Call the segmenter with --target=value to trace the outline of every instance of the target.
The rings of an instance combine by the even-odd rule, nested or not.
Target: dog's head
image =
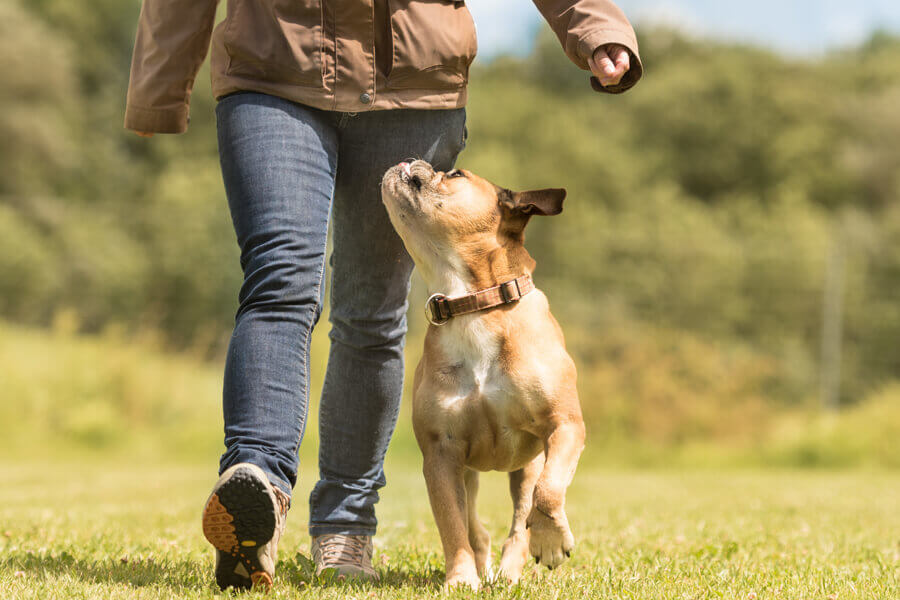
[[[417,264],[435,254],[464,250],[467,255],[478,255],[499,247],[522,246],[525,227],[532,216],[560,214],[566,193],[565,189],[547,189],[518,192],[499,187],[467,170],[437,171],[425,161],[418,160],[412,163],[401,163],[388,170],[382,181],[382,198],[394,226]]]

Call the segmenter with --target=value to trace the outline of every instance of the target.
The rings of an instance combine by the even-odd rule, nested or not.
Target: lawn
[[[200,532],[200,510],[215,479],[216,458],[221,446],[221,363],[160,351],[152,340],[125,339],[112,332],[102,337],[71,334],[63,322],[51,332],[32,330],[0,322],[0,421],[5,427],[0,442],[0,600],[27,598],[208,598],[218,595],[212,576],[213,553]],[[892,460],[861,469],[862,461],[836,460],[828,464],[857,465],[857,469],[759,469],[763,462],[723,461],[725,446],[702,446],[687,455],[668,469],[630,467],[629,450],[645,446],[638,439],[610,454],[602,434],[594,431],[568,496],[568,513],[578,543],[569,563],[551,573],[532,564],[519,587],[491,584],[480,595],[485,598],[802,599],[900,599],[900,470],[873,466],[896,465],[897,395],[872,405],[879,411],[847,414],[810,445],[815,455],[843,456],[875,447]],[[388,485],[381,498],[375,562],[383,577],[380,586],[357,587],[318,581],[308,573],[307,499],[316,471],[315,406],[301,451],[301,477],[283,541],[273,598],[421,598],[441,595],[443,560],[425,491],[408,412],[404,410],[388,455]],[[494,537],[495,558],[512,513],[503,475],[484,475],[478,508]],[[321,327],[314,338],[313,389],[320,389],[327,340]],[[810,424],[797,423],[800,431],[814,431]],[[455,597],[472,597],[472,592],[456,591]]]
[[[898,598],[900,586],[900,474],[885,472],[748,471],[744,470],[677,472],[609,471],[583,465],[569,493],[569,513],[578,544],[570,562],[553,572],[532,565],[520,586],[491,585],[479,595],[486,598],[776,598],[795,599]],[[31,463],[27,461],[0,466],[0,598],[209,598],[217,594],[212,577],[212,554],[199,529],[200,509],[215,475],[210,468],[185,464],[123,464],[117,461]],[[311,468],[304,475],[280,550],[274,598],[416,598],[440,595],[443,572],[439,541],[413,455],[393,457],[388,469],[389,485],[382,497],[375,561],[382,575],[381,585],[360,587],[316,581],[306,570],[305,498],[312,483]],[[495,556],[511,513],[502,475],[485,476],[479,508],[494,537]],[[472,597],[470,592],[456,591],[454,597]]]

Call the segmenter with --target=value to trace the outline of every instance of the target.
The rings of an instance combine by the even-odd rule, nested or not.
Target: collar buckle
[[[522,295],[518,283],[518,279],[513,279],[498,286],[500,296],[505,304],[511,303],[520,299]]]
[[[444,325],[449,321],[451,316],[449,308],[446,304],[446,296],[443,294],[435,293],[428,298],[425,304],[425,315],[428,322],[436,326],[440,326]]]

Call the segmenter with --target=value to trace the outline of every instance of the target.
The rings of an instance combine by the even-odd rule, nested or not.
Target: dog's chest
[[[462,317],[455,322],[451,322],[441,336],[440,345],[445,362],[445,369],[454,389],[452,394],[442,402],[448,409],[459,403],[465,400],[471,401],[501,402],[508,392],[507,381],[500,364],[500,354],[502,347],[502,338],[487,328],[479,319]]]
[[[499,333],[493,332],[477,318],[464,321],[462,317],[441,333],[440,346],[443,363],[441,376],[443,392],[435,398],[443,423],[447,430],[465,439],[467,443],[466,465],[479,470],[513,471],[527,464],[540,449],[539,440],[526,430],[525,424],[532,421],[527,397],[514,383],[508,372],[504,355],[504,339]]]

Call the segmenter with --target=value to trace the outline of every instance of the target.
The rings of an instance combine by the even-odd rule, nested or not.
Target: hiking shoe
[[[257,466],[247,463],[241,463],[231,467],[224,472],[215,485],[205,505],[202,518],[203,531],[206,538],[216,549],[216,581],[220,588],[248,589],[254,586],[261,586],[267,589],[272,588],[277,545],[284,529],[286,515],[290,502],[289,497],[270,483],[265,473]]]
[[[371,564],[373,545],[371,536],[360,536],[337,534],[325,534],[313,537],[311,546],[313,559],[316,566],[316,573],[320,575],[323,570],[331,568],[336,570],[339,579],[352,578],[368,581],[378,581],[379,577]]]

